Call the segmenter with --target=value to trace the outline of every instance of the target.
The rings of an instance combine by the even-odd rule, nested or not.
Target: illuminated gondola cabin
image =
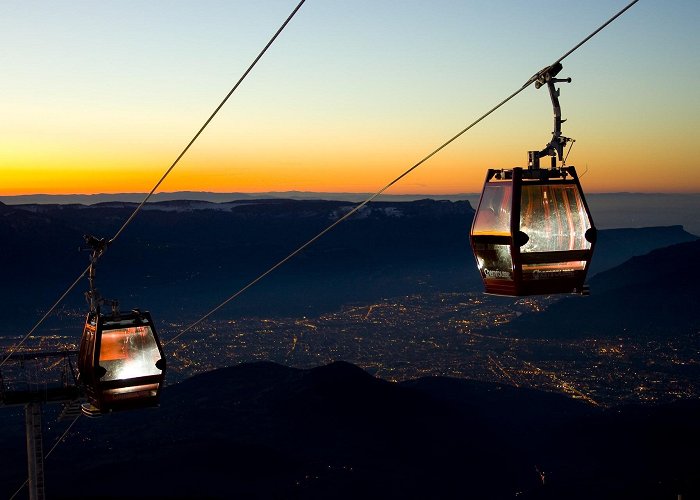
[[[84,385],[90,405],[90,412],[98,414],[116,410],[124,410],[156,406],[163,386],[166,366],[164,353],[149,313],[135,310],[127,313],[104,315],[98,312],[90,312],[87,317],[80,346],[79,361],[80,382]]]
[[[568,293],[585,293],[584,282],[591,260],[596,237],[596,232],[574,167],[563,167],[558,169],[535,169],[489,170],[471,231],[471,244],[484,285],[486,293],[511,296]]]

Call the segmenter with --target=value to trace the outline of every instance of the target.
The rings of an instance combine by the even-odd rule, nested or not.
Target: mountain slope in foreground
[[[700,331],[700,317],[697,312],[700,305],[700,239],[655,250],[645,255],[634,257],[619,266],[596,275],[590,281],[591,296],[587,297],[569,297],[552,304],[546,311],[522,316],[509,325],[510,334],[518,336],[531,336],[541,338],[610,338],[631,336],[662,337],[692,335]]]
[[[700,403],[694,400],[656,408],[630,407],[605,411],[559,395],[495,384],[445,378],[425,378],[398,384],[380,380],[343,361],[304,371],[261,361],[205,373],[168,388],[160,408],[78,421],[74,433],[47,462],[47,490],[53,498],[401,498],[619,498],[656,499],[700,492],[697,454],[687,452],[700,446]],[[15,448],[6,450],[7,464],[18,464],[13,473],[6,467],[1,483],[16,487],[24,478],[22,454],[23,436],[17,434]]]

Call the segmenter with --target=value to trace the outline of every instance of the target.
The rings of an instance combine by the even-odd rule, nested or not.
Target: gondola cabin
[[[489,170],[471,231],[470,240],[486,293],[511,296],[584,292],[584,282],[591,261],[596,233],[574,166],[555,169],[535,169]]]
[[[84,385],[92,413],[103,413],[115,410],[133,409],[157,405],[165,376],[165,357],[149,312],[134,310],[128,313],[104,315],[98,312],[88,313],[80,345],[79,362],[80,381]]]

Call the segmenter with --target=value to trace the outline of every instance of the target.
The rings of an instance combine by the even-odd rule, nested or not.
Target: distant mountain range
[[[570,499],[632,499],[695,498],[700,492],[699,459],[695,451],[700,444],[700,401],[687,401],[653,408],[625,407],[603,410],[563,396],[497,384],[445,378],[425,378],[396,384],[376,379],[357,367],[341,362],[304,371],[261,362],[212,371],[167,388],[160,408],[81,420],[46,463],[46,487],[52,498],[187,498],[306,499],[409,498]],[[11,419],[4,413],[6,424],[0,428],[0,441],[3,445],[3,466],[0,470],[0,496],[9,497],[26,477],[21,413]],[[52,432],[60,433],[67,422]]]
[[[588,193],[586,196],[598,229],[623,228],[636,228],[658,226],[681,225],[692,234],[700,235],[700,193],[681,194],[675,193]],[[243,193],[222,193],[184,191],[168,193],[157,193],[151,198],[152,202],[186,200],[193,200],[223,203],[234,201],[264,199],[324,200],[359,202],[368,198],[371,193],[334,193],[291,191],[285,192]],[[22,204],[84,204],[89,205],[113,201],[140,203],[146,195],[145,193],[117,193],[111,194],[77,195],[51,195],[41,194],[10,196],[0,196],[0,202],[11,205]],[[449,195],[429,195],[417,194],[395,195],[381,195],[377,201],[395,202],[427,199],[457,201],[469,201],[474,208],[478,205],[480,193],[461,193]]]
[[[232,201],[282,199],[291,200],[319,200],[357,202],[367,199],[372,193],[336,193],[296,191],[276,192],[244,193],[236,192],[224,193],[189,191],[182,191],[169,193],[155,193],[150,202],[194,200],[216,203],[227,203]],[[39,194],[8,196],[0,196],[0,202],[13,205],[20,204],[82,204],[89,205],[108,202],[123,202],[140,203],[145,197],[147,193],[114,193],[110,194],[100,194],[82,195],[78,194],[60,195]],[[414,201],[428,198],[437,200],[466,201],[475,197],[478,199],[479,194],[429,195],[414,194],[400,195],[393,195],[387,194],[380,197],[377,201]]]
[[[149,204],[99,263],[97,284],[105,297],[120,299],[124,308],[140,307],[159,311],[159,316],[185,321],[207,311],[287,255],[353,206],[345,201],[250,200],[221,203],[180,200]],[[480,291],[481,284],[467,239],[474,212],[468,201],[419,200],[411,202],[378,202],[371,204],[231,304],[225,311],[230,315],[308,315],[339,308],[343,304],[432,291]],[[27,329],[88,265],[88,252],[78,252],[84,234],[112,236],[135,208],[133,203],[109,202],[92,205],[44,205],[0,206],[0,239],[4,248],[0,256],[0,298],[6,306],[0,313],[0,333]],[[696,239],[678,226],[657,228],[601,230],[590,274],[607,270],[649,250]],[[68,306],[82,308],[86,280],[67,300]]]
[[[633,499],[696,498],[700,495],[700,461],[693,451],[700,447],[700,401],[688,400],[664,406],[602,409],[565,396],[497,384],[446,378],[426,378],[391,384],[343,361],[303,371],[266,362],[240,365],[203,374],[166,388],[160,408],[82,420],[46,463],[46,489],[51,498],[346,498]],[[241,200],[218,204],[196,201],[170,201],[149,205],[104,257],[98,271],[98,285],[107,297],[120,297],[125,308],[136,306],[157,310],[161,321],[190,319],[214,306],[350,208],[346,201]],[[373,203],[225,309],[227,315],[309,314],[344,304],[427,291],[477,291],[482,289],[467,239],[474,211],[468,201],[418,201]],[[600,230],[589,297],[565,297],[538,314],[525,314],[496,333],[557,338],[698,334],[700,323],[697,318],[700,242],[680,226]],[[98,205],[0,205],[0,324],[6,333],[25,332],[87,265],[87,253],[77,252],[85,232],[110,237],[133,210],[134,203],[110,202]],[[0,411],[0,497],[9,497],[26,478],[22,411]],[[53,423],[57,408],[47,409],[45,447],[68,425]],[[68,299],[70,307],[85,307],[79,290]]]
[[[592,282],[593,276],[599,273],[613,268],[623,263],[632,257],[641,256],[651,251],[680,243],[695,241],[697,237],[685,231],[680,225],[670,226],[639,228],[624,228],[604,230],[599,231],[596,251],[592,260],[589,272],[589,282]]]
[[[330,201],[260,200],[225,204],[179,201],[153,204],[139,216],[99,263],[98,285],[105,296],[119,298],[125,308],[137,306],[165,311],[170,315],[191,317],[219,302],[290,253],[352,207],[348,202]],[[479,283],[466,237],[474,214],[469,203],[427,200],[404,203],[379,202],[365,208],[231,305],[227,313],[255,315],[304,314],[336,308],[342,303],[400,295],[407,290],[458,289]],[[17,310],[53,302],[88,264],[88,254],[77,252],[85,234],[112,235],[134,209],[134,204],[108,203],[90,206],[76,205],[38,205],[19,207],[0,206],[0,236],[6,249],[0,256],[0,269],[3,274],[0,297]],[[84,302],[78,292],[67,303],[79,305]]]

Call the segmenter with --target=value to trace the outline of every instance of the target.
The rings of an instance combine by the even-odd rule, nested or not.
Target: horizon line
[[[212,195],[216,196],[237,195],[251,196],[260,195],[274,195],[295,194],[302,195],[369,196],[374,193],[367,192],[337,191],[306,191],[300,190],[270,191],[209,191],[183,190],[181,191],[166,191],[155,193],[154,196],[193,195]],[[88,193],[44,193],[0,194],[0,200],[7,198],[50,197],[87,197],[110,196],[146,196],[147,192],[110,192]],[[700,195],[700,191],[685,191],[681,192],[675,191],[588,191],[585,195],[619,195],[623,194],[646,195]],[[379,196],[400,197],[440,197],[479,196],[481,192],[457,192],[455,193],[384,193]]]

